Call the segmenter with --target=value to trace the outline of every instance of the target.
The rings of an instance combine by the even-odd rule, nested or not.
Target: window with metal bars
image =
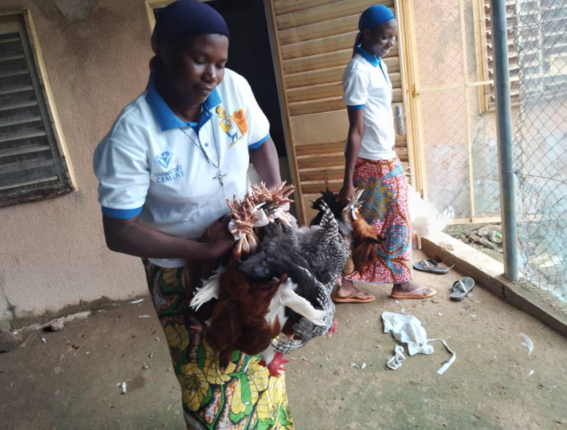
[[[511,98],[513,105],[519,103],[520,97],[520,69],[523,73],[522,84],[522,94],[529,94],[532,89],[538,92],[544,92],[562,84],[567,77],[567,67],[562,67],[567,61],[565,50],[567,43],[567,33],[559,26],[553,31],[543,32],[539,30],[542,26],[565,17],[565,8],[561,0],[508,0],[506,4]],[[486,43],[485,78],[494,80],[494,58],[491,15],[491,0],[484,0],[484,19]],[[488,85],[485,91],[485,108],[491,110],[495,108],[495,85]],[[542,91],[541,85],[546,85]]]
[[[40,200],[71,192],[74,188],[68,166],[64,156],[61,136],[56,127],[56,113],[53,105],[48,100],[48,86],[45,74],[42,70],[40,54],[37,48],[37,41],[32,39],[33,30],[29,11],[25,10],[17,13],[0,14],[0,207],[21,203]]]
[[[514,11],[515,1],[506,1],[507,25],[507,31],[509,59],[510,86],[512,103],[516,105],[519,101],[520,92],[519,83],[519,65],[517,48],[514,42],[515,38],[514,36],[515,20]],[[491,0],[484,0],[484,17],[486,44],[486,49],[485,68],[486,74],[485,79],[490,80],[494,80],[494,59],[493,36],[491,9]],[[491,84],[485,87],[485,106],[487,110],[494,110],[496,102],[495,85]]]

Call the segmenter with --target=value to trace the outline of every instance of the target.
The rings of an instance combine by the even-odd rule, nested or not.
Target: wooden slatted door
[[[368,7],[375,4],[383,4],[389,7],[396,13],[398,8],[395,0],[269,0],[278,52],[285,104],[290,124],[292,145],[288,145],[288,155],[291,169],[299,189],[295,196],[298,201],[298,214],[302,221],[310,221],[312,214],[310,207],[319,192],[327,187],[336,192],[341,188],[344,171],[344,147],[348,129],[348,117],[342,99],[342,79],[345,68],[352,57],[352,50],[357,31],[359,16]],[[400,51],[397,44],[385,59],[393,86],[393,112],[402,112],[402,120],[407,119],[405,105]],[[398,134],[396,141],[396,150],[402,162],[407,165],[409,160],[408,140],[405,134]],[[402,122],[399,131],[407,129]]]

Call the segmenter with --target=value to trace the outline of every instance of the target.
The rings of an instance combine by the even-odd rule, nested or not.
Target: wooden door
[[[304,222],[309,221],[313,214],[310,209],[311,203],[326,186],[336,192],[341,188],[344,171],[344,147],[348,129],[348,117],[342,98],[342,77],[345,69],[352,56],[353,45],[358,29],[359,16],[368,7],[375,4],[383,4],[391,8],[397,16],[400,11],[397,0],[266,0],[269,21],[271,20],[273,36],[272,42],[280,75],[280,98],[288,123],[288,158],[292,175],[298,188],[295,196],[300,220]],[[393,112],[399,113],[399,120],[395,121],[397,131],[396,150],[401,161],[409,169],[412,151],[408,147],[408,110],[405,103],[407,99],[404,81],[403,55],[398,48],[404,44],[403,32],[400,28],[398,43],[385,59],[393,86]]]

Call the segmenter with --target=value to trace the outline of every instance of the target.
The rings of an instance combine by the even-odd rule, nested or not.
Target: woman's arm
[[[364,132],[364,127],[363,118],[364,108],[360,109],[348,109],[349,124],[349,128],[345,153],[346,160],[344,182],[339,194],[339,201],[344,205],[348,204],[349,201],[354,193],[353,177],[356,163],[359,154],[361,142]]]
[[[209,242],[204,243],[170,236],[138,223],[139,217],[127,219],[120,219],[103,216],[103,224],[105,237],[108,248],[113,251],[139,257],[150,258],[178,258],[202,260],[216,258],[228,252],[235,244],[234,238],[227,228],[230,217],[226,217],[223,222],[223,228],[219,229],[219,233]]]
[[[278,154],[274,143],[271,137],[258,148],[250,150],[250,158],[253,165],[260,177],[265,183],[268,189],[272,189],[278,187],[281,183]]]

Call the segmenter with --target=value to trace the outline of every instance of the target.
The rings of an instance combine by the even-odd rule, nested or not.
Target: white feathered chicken
[[[452,206],[448,207],[444,211],[440,213],[431,202],[425,201],[415,189],[412,185],[408,185],[408,206],[411,224],[412,240],[414,248],[421,249],[421,237],[429,237],[444,230],[452,221],[454,217],[454,211]]]

